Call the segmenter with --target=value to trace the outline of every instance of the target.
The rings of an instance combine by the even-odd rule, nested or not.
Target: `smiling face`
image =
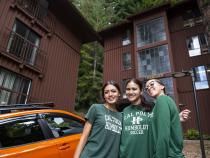
[[[137,105],[141,103],[141,90],[138,84],[137,84],[132,81],[131,81],[127,84],[126,89],[126,95],[128,99],[133,105]]]
[[[110,84],[108,85],[104,88],[104,92],[103,92],[104,94],[103,95],[106,103],[112,105],[117,103],[115,102],[117,102],[120,95],[120,93],[118,89],[113,85]]]
[[[152,79],[146,82],[146,90],[149,95],[154,98],[158,97],[159,95],[164,94],[164,91],[165,87],[161,84],[160,83],[158,80]]]

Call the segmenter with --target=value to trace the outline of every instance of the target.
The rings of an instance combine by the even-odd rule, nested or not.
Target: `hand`
[[[181,123],[182,122],[184,122],[190,118],[190,116],[189,116],[191,111],[188,109],[184,109],[186,110],[182,110],[179,114]]]

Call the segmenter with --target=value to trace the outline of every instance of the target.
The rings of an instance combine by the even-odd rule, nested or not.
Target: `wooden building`
[[[125,89],[124,85],[127,79],[132,78],[137,78],[141,79],[150,78],[160,78],[166,84],[166,90],[176,101],[178,105],[184,105],[192,111],[191,118],[190,120],[183,124],[185,130],[196,127],[195,105],[193,93],[192,79],[190,76],[178,78],[171,77],[174,72],[180,72],[184,70],[193,70],[195,77],[195,86],[201,118],[201,125],[204,132],[210,134],[210,118],[208,113],[210,110],[209,102],[210,92],[210,52],[208,51],[209,45],[205,31],[202,18],[195,0],[187,0],[173,7],[168,3],[151,9],[140,12],[127,18],[122,22],[100,31],[99,34],[103,37],[104,43],[104,83],[108,80],[115,80],[121,84],[122,89]]]
[[[78,70],[80,59],[80,48],[83,43],[94,41],[98,39],[98,36],[94,30],[80,14],[78,10],[67,0],[1,0],[0,3],[0,104],[8,104],[34,102],[54,102],[57,107],[55,108],[64,109],[70,111],[74,109],[76,90]]]

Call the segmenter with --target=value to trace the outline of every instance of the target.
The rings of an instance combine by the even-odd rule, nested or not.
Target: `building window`
[[[36,57],[38,52],[38,50],[40,43],[40,36],[38,35],[24,24],[21,22],[17,20],[16,19],[13,28],[13,29],[11,32],[10,37],[7,48],[7,52],[8,52],[14,55],[15,57],[20,58],[27,62],[28,64],[33,65],[35,64]]]
[[[206,66],[199,66],[194,68],[193,71],[194,69],[195,79],[195,86],[197,90],[201,89],[205,89],[209,88],[209,84],[208,82],[210,79],[210,65]]]
[[[35,17],[40,20],[43,20],[44,17],[47,16],[49,4],[50,3],[46,0],[18,0],[18,2],[17,3],[25,10],[31,15]]]
[[[122,54],[124,55],[122,56],[123,58],[123,66],[124,70],[130,69],[131,67],[131,53],[127,52]]]
[[[203,22],[201,14],[199,10],[198,9],[194,9],[192,10],[187,10],[183,15],[183,23],[184,21],[183,26],[186,27],[190,27],[195,26],[195,24],[201,23]]]
[[[208,53],[208,42],[206,34],[199,34],[201,35],[194,36],[187,39],[187,44],[189,55],[190,57],[197,56],[199,55]]]
[[[138,71],[139,77],[144,77],[150,75],[156,75],[162,73],[170,72],[171,70],[169,58],[168,51],[168,47],[167,45],[163,45],[158,47],[150,48],[145,50],[139,51],[138,56]]]
[[[122,44],[123,46],[127,45],[131,43],[131,35],[130,30],[126,30],[126,31],[123,35],[122,40]]]
[[[162,16],[161,18],[155,19],[145,23],[137,26],[137,47],[140,47],[160,41],[166,40],[166,35],[164,25],[164,20]]]
[[[31,83],[31,80],[28,79],[14,73],[6,70],[2,68],[0,68],[0,104],[11,104],[22,103],[26,103]]]

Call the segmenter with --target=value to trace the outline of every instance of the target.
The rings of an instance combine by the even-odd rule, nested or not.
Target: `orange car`
[[[79,141],[84,124],[84,119],[74,114],[61,110],[55,110],[42,105],[33,105],[28,105],[0,106],[0,158],[69,158],[73,157],[74,152]],[[17,111],[15,112],[8,112],[10,111]]]

